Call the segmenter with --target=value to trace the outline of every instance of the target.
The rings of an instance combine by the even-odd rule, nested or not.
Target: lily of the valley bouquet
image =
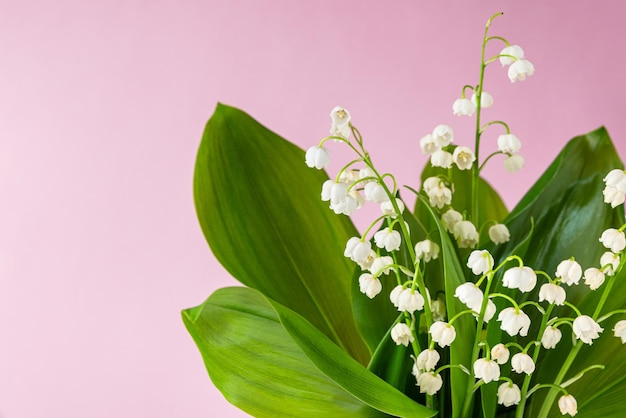
[[[458,144],[449,125],[439,124],[419,141],[422,152],[431,156],[418,187],[399,186],[391,173],[379,172],[349,111],[338,106],[331,111],[331,134],[305,152],[271,132],[239,110],[220,104],[207,126],[198,154],[194,188],[199,222],[215,256],[245,287],[220,288],[199,307],[184,311],[183,320],[199,348],[212,380],[231,403],[257,417],[498,417],[545,417],[549,416],[620,417],[626,409],[626,302],[624,197],[626,192],[626,172],[604,128],[573,139],[510,213],[495,190],[480,176],[485,165],[503,161],[507,171],[518,171],[524,164],[514,127],[501,120],[487,120],[483,111],[495,102],[484,88],[485,67],[502,64],[511,82],[522,82],[535,71],[521,47],[488,32],[495,16],[488,21],[484,34],[479,81],[463,87],[452,107],[454,115],[476,118],[475,144]],[[380,214],[362,234],[358,232],[348,217],[364,205],[380,205]],[[329,178],[324,171],[333,147],[350,147],[355,157]],[[485,131],[497,131],[497,143],[480,142]],[[415,195],[415,208],[407,208],[400,193]]]

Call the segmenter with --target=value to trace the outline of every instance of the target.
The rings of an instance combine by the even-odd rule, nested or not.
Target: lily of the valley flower
[[[534,66],[529,60],[519,59],[510,65],[508,72],[508,77],[512,83],[516,81],[522,81],[526,79],[526,77],[534,75]]]
[[[476,158],[472,150],[465,146],[456,147],[452,155],[452,158],[454,162],[460,170],[467,170],[471,169]]]
[[[603,270],[605,274],[610,276],[615,274],[615,272],[618,267],[620,263],[620,256],[611,252],[604,252],[600,259],[600,264],[603,269],[606,265],[606,269]]]
[[[518,153],[521,148],[521,143],[519,139],[515,135],[511,134],[502,134],[497,139],[498,148],[501,152],[509,154],[513,154]]]
[[[546,283],[540,288],[539,295],[539,302],[546,301],[552,304],[560,306],[564,304],[566,296],[565,290],[561,287],[555,284],[551,283]]]
[[[511,359],[512,370],[519,374],[524,373],[529,375],[533,373],[535,369],[535,365],[532,358],[528,354],[524,353],[516,353]]]
[[[380,257],[376,257],[372,262],[370,268],[370,272],[374,274],[387,274],[393,269],[392,265],[394,264],[393,258],[390,256],[384,256]]]
[[[500,369],[498,365],[495,361],[484,358],[479,358],[473,363],[474,374],[477,379],[482,379],[486,383],[493,381],[497,381],[500,377]]]
[[[571,416],[575,416],[577,413],[577,401],[573,396],[568,394],[563,396],[558,400],[558,404],[560,411],[563,415],[568,414]]]
[[[467,265],[472,271],[476,275],[482,275],[493,269],[494,262],[493,258],[490,253],[486,250],[474,250],[470,255],[468,259]]]
[[[374,277],[372,274],[366,273],[362,273],[359,278],[359,290],[363,293],[371,299],[372,299],[382,291],[382,285],[379,279]]]
[[[314,168],[321,169],[325,168],[330,162],[330,154],[329,150],[322,146],[311,146],[306,152],[305,157],[305,161],[308,167]]]
[[[363,240],[357,237],[353,237],[348,240],[344,252],[344,256],[350,258],[352,261],[359,262],[365,261],[370,254],[371,250],[371,244],[369,241]]]
[[[620,205],[623,204],[626,197],[626,194],[613,187],[608,186],[603,190],[604,202],[610,204],[613,209]]]
[[[492,95],[484,91],[482,91],[481,96],[481,108],[485,109],[493,106],[493,99]],[[476,107],[477,105],[477,98],[475,93],[473,93],[470,100]]]
[[[454,229],[454,236],[457,241],[458,246],[461,248],[472,248],[476,246],[479,239],[479,235],[477,229],[470,221],[464,220],[455,224]]]
[[[585,343],[590,345],[593,343],[592,339],[596,339],[599,337],[599,333],[604,330],[590,317],[586,315],[580,315],[574,320],[572,325],[573,331],[576,337]]]
[[[599,288],[603,284],[605,280],[605,274],[599,268],[592,267],[585,270],[584,275],[585,285],[589,286],[591,290],[595,290]]]
[[[440,149],[431,154],[430,162],[433,167],[450,168],[454,162],[453,155],[446,151]]]
[[[454,233],[454,226],[459,222],[463,220],[462,214],[455,210],[450,208],[442,215],[441,220],[443,225],[449,233]]]
[[[374,234],[374,239],[375,243],[378,248],[383,248],[387,251],[390,252],[399,250],[401,245],[401,237],[399,232],[394,230],[390,230],[388,227],[379,231]]]
[[[433,371],[440,359],[440,355],[436,350],[432,349],[426,349],[421,352],[417,357],[415,364],[418,370],[425,371]]]
[[[455,340],[456,336],[456,332],[454,326],[442,321],[437,321],[432,324],[429,330],[432,336],[433,341],[439,344],[441,348],[448,346]]]
[[[523,157],[519,154],[513,154],[504,160],[504,164],[505,168],[508,172],[513,173],[523,168],[525,162]]]
[[[498,388],[497,395],[498,399],[498,403],[503,405],[506,407],[519,404],[521,400],[521,392],[519,388],[516,384],[510,382],[506,382],[501,384]]]
[[[530,267],[525,266],[521,267],[514,267],[507,270],[503,276],[503,285],[508,288],[514,289],[518,289],[523,292],[528,292],[534,289],[537,281],[536,273]]]
[[[626,320],[619,320],[615,325],[613,329],[615,337],[621,338],[622,344],[626,344]]]
[[[364,192],[366,200],[378,203],[389,201],[389,197],[385,191],[382,185],[377,182],[368,182],[364,188]]]
[[[385,215],[393,217],[391,218],[395,218],[399,215],[395,212],[395,210],[391,201],[390,199],[389,201],[383,202],[380,204],[381,212]],[[401,199],[395,199],[395,201],[397,205],[400,212],[400,213],[404,213],[405,206]]]
[[[424,240],[416,243],[414,248],[417,261],[422,259],[426,262],[437,259],[440,251],[439,245],[430,240]]]
[[[578,283],[582,276],[582,268],[579,263],[574,260],[563,260],[557,267],[555,275],[557,278],[561,278],[562,282],[570,286]]]
[[[466,282],[458,286],[455,291],[455,296],[463,303],[471,309],[476,312],[480,312],[483,300],[483,293],[475,284],[470,282]]]
[[[344,214],[348,216],[352,215],[359,207],[358,191],[354,193],[348,190],[348,185],[345,183],[328,180],[323,184],[321,197],[323,201],[330,201],[330,208],[337,214]]]
[[[397,306],[395,303],[396,308],[401,312],[406,312],[413,313],[418,310],[422,310],[424,305],[424,299],[422,295],[417,291],[409,287],[402,290],[397,296]]]
[[[501,365],[506,363],[509,360],[510,352],[503,343],[499,343],[492,347],[491,352],[491,358]]]
[[[441,389],[443,381],[440,375],[436,373],[432,372],[426,372],[420,374],[417,378],[417,384],[420,388],[420,393],[425,393],[429,395],[433,395],[437,393]]]
[[[557,328],[552,326],[548,326],[545,330],[541,338],[541,342],[542,346],[546,349],[551,349],[555,348],[558,343],[561,339],[562,335],[561,331]]]
[[[511,45],[506,47],[501,50],[500,55],[504,55],[499,57],[499,59],[503,67],[509,65],[510,65],[516,61],[516,59],[520,59],[524,58],[524,52],[522,48],[518,45]]]
[[[414,340],[411,330],[407,324],[403,323],[398,323],[392,328],[391,332],[391,336],[392,340],[397,344],[395,345],[401,345],[408,346],[408,344],[413,342]]]
[[[431,301],[430,306],[433,319],[433,321],[444,321],[446,317],[446,309],[445,304],[442,300],[438,299],[434,299],[436,300]]]
[[[618,253],[622,251],[626,248],[626,238],[625,233],[614,228],[609,228],[603,232],[599,240],[603,245],[604,247],[608,249],[614,253]]]
[[[603,190],[604,200],[605,203],[609,203],[614,208],[623,203],[626,195],[626,172],[619,169],[614,169],[609,172],[603,180],[606,185],[605,189]]]
[[[436,145],[440,148],[442,148],[452,143],[454,135],[451,127],[447,125],[442,124],[435,127],[432,133],[432,137]]]
[[[510,237],[510,233],[506,225],[502,224],[495,224],[490,227],[488,231],[489,236],[491,241],[495,244],[501,244],[509,241]]]
[[[453,104],[453,114],[459,116],[472,116],[476,110],[476,106],[469,99],[465,98],[458,98]]]
[[[427,134],[420,139],[420,147],[421,149],[423,154],[428,155],[432,154],[440,149],[440,148],[435,141],[432,135],[433,134]]]
[[[351,118],[349,112],[341,106],[337,106],[331,111],[330,115],[332,122],[330,131],[331,135],[338,136],[345,138],[349,138],[351,131],[349,124]]]
[[[438,186],[430,189],[426,190],[426,192],[429,198],[429,202],[432,207],[436,207],[440,209],[447,205],[451,204],[452,196],[452,191],[445,185],[443,181],[439,181]]]
[[[501,329],[507,332],[510,336],[514,336],[518,334],[521,336],[526,336],[528,332],[531,322],[529,317],[520,309],[510,307],[502,310],[499,314],[497,320],[501,322]]]

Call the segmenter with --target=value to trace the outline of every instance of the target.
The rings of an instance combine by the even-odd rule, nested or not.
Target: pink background
[[[440,122],[454,126],[457,144],[471,144],[472,120],[451,115],[451,106],[462,85],[476,83],[482,30],[488,17],[499,10],[506,12],[493,26],[493,32],[523,46],[537,73],[526,82],[511,84],[498,64],[488,68],[485,89],[495,96],[495,107],[484,112],[486,118],[504,118],[521,140],[528,167],[516,176],[504,172],[499,158],[486,173],[511,208],[570,138],[606,124],[622,156],[626,156],[624,17],[626,8],[621,1],[327,1],[67,1],[3,1],[0,5],[0,196],[0,416],[4,418],[199,417],[235,417],[246,416],[228,404],[211,384],[198,353],[180,318],[180,310],[201,303],[215,288],[235,284],[211,256],[196,222],[191,189],[194,159],[204,125],[218,101],[241,107],[267,126],[305,148],[315,143],[329,131],[329,110],[338,103],[349,108],[380,169],[394,171],[401,183],[414,184],[425,159],[419,151],[418,140]],[[485,137],[487,150],[499,132],[497,128]],[[333,146],[335,161],[348,157]]]

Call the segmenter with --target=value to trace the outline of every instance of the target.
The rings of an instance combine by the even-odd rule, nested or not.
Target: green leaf
[[[323,172],[305,166],[303,151],[267,129],[243,112],[233,107],[219,105],[207,124],[197,156],[194,181],[194,194],[198,217],[205,236],[215,256],[236,279],[301,314],[333,341],[364,365],[368,363],[369,351],[358,333],[351,307],[350,287],[354,266],[342,255],[348,238],[359,235],[348,217],[335,215],[319,197],[323,182],[329,177]]]
[[[432,417],[436,412],[416,403],[377,377],[344,352],[301,316],[280,304],[265,298],[255,290],[244,288],[226,288],[216,291],[202,306],[183,311],[183,319],[200,350],[213,382],[233,404],[255,416],[286,416],[310,417],[329,416],[362,417],[380,417],[385,413],[402,417]]]
[[[522,256],[526,265],[543,270],[552,275],[561,261],[574,256],[584,269],[594,266],[599,267],[599,257],[606,250],[597,242],[601,232],[610,226],[621,226],[624,221],[623,209],[613,210],[602,200],[603,178],[612,168],[624,167],[605,129],[601,128],[593,132],[572,139],[542,176],[520,202],[505,221],[511,233],[511,242],[493,248],[494,259],[501,261],[505,256],[516,251]],[[623,393],[626,387],[623,382],[614,386],[602,396],[588,402],[598,389],[615,381],[614,377],[626,375],[626,350],[618,346],[606,331],[604,336],[590,347],[584,347],[566,378],[572,377],[589,364],[609,364],[611,369],[602,371],[592,370],[568,389],[583,407],[578,416],[596,416],[594,410],[609,399],[619,400],[614,406],[616,411],[626,409],[626,398],[612,397],[615,391]],[[560,328],[564,337],[554,350],[542,351],[532,383],[552,383],[571,349],[571,331],[565,326]],[[599,299],[602,289],[593,292],[582,284],[566,288],[567,300],[577,305],[587,314],[591,314]],[[547,397],[552,406],[552,414],[559,414],[554,395],[548,396],[549,390],[543,389],[533,395],[526,410],[526,417],[537,417],[542,404]],[[607,305],[623,306],[626,289],[626,279],[616,283]],[[534,219],[534,232],[529,240],[522,247],[516,248],[526,238],[531,226],[531,219]],[[568,307],[554,310],[553,316],[572,315]],[[543,282],[541,278],[535,290],[527,295],[528,299],[537,300],[538,291]],[[582,389],[592,386],[594,390]]]

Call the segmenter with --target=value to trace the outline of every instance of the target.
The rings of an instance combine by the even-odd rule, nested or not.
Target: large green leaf
[[[430,417],[436,413],[416,403],[373,374],[339,348],[300,315],[278,303],[265,298],[256,290],[245,288],[226,288],[216,291],[202,306],[182,312],[184,321],[199,348],[214,383],[234,405],[256,416],[280,416],[317,417],[322,416],[375,417],[387,414],[402,417]]]
[[[603,178],[611,169],[623,166],[605,129],[601,128],[595,131],[572,139],[547,170],[520,202],[505,221],[511,233],[511,242],[492,248],[496,261],[513,252],[523,257],[525,264],[553,275],[558,263],[573,256],[585,268],[599,265],[600,255],[605,251],[598,242],[598,238],[606,227],[622,225],[624,219],[623,210],[613,210],[602,201]],[[582,390],[584,386],[593,382],[594,389],[600,383],[608,384],[614,382],[615,372],[622,377],[626,372],[626,350],[622,349],[606,334],[602,340],[581,351],[579,359],[568,373],[568,379],[588,365],[599,363],[610,364],[612,369],[609,373],[593,371],[570,388],[580,390],[576,395],[580,405],[584,405],[580,412],[580,416],[597,416],[594,411],[601,402],[614,401],[613,407],[622,410],[626,407],[626,398],[612,395],[626,390],[624,383],[615,385],[602,396],[587,402],[598,391]],[[552,383],[571,348],[571,333],[567,327],[562,327],[563,339],[556,349],[547,351],[540,356],[533,382]],[[580,306],[586,312],[590,314],[598,302],[602,289],[592,292],[583,284],[566,288],[568,300]],[[536,417],[547,395],[548,390],[541,390],[531,397],[530,405],[526,410],[526,416]],[[623,306],[626,289],[626,280],[618,281],[612,293],[608,305]],[[535,225],[534,232],[529,241],[521,248],[515,248],[526,238],[533,219]],[[536,300],[541,281],[534,291],[528,294],[527,298]],[[553,316],[565,311],[563,309],[553,311]],[[552,414],[558,414],[558,408],[553,406]],[[552,402],[555,398],[553,394],[548,401]],[[508,291],[499,287],[504,294]]]
[[[326,173],[306,167],[302,150],[268,130],[242,111],[225,105],[219,105],[207,124],[197,157],[194,181],[194,193],[198,217],[205,236],[215,256],[236,279],[301,314],[322,332],[363,364],[367,364],[369,351],[358,333],[351,307],[350,287],[354,267],[343,255],[344,245],[350,237],[358,234],[348,217],[335,215],[319,197],[322,184],[327,178]]]

